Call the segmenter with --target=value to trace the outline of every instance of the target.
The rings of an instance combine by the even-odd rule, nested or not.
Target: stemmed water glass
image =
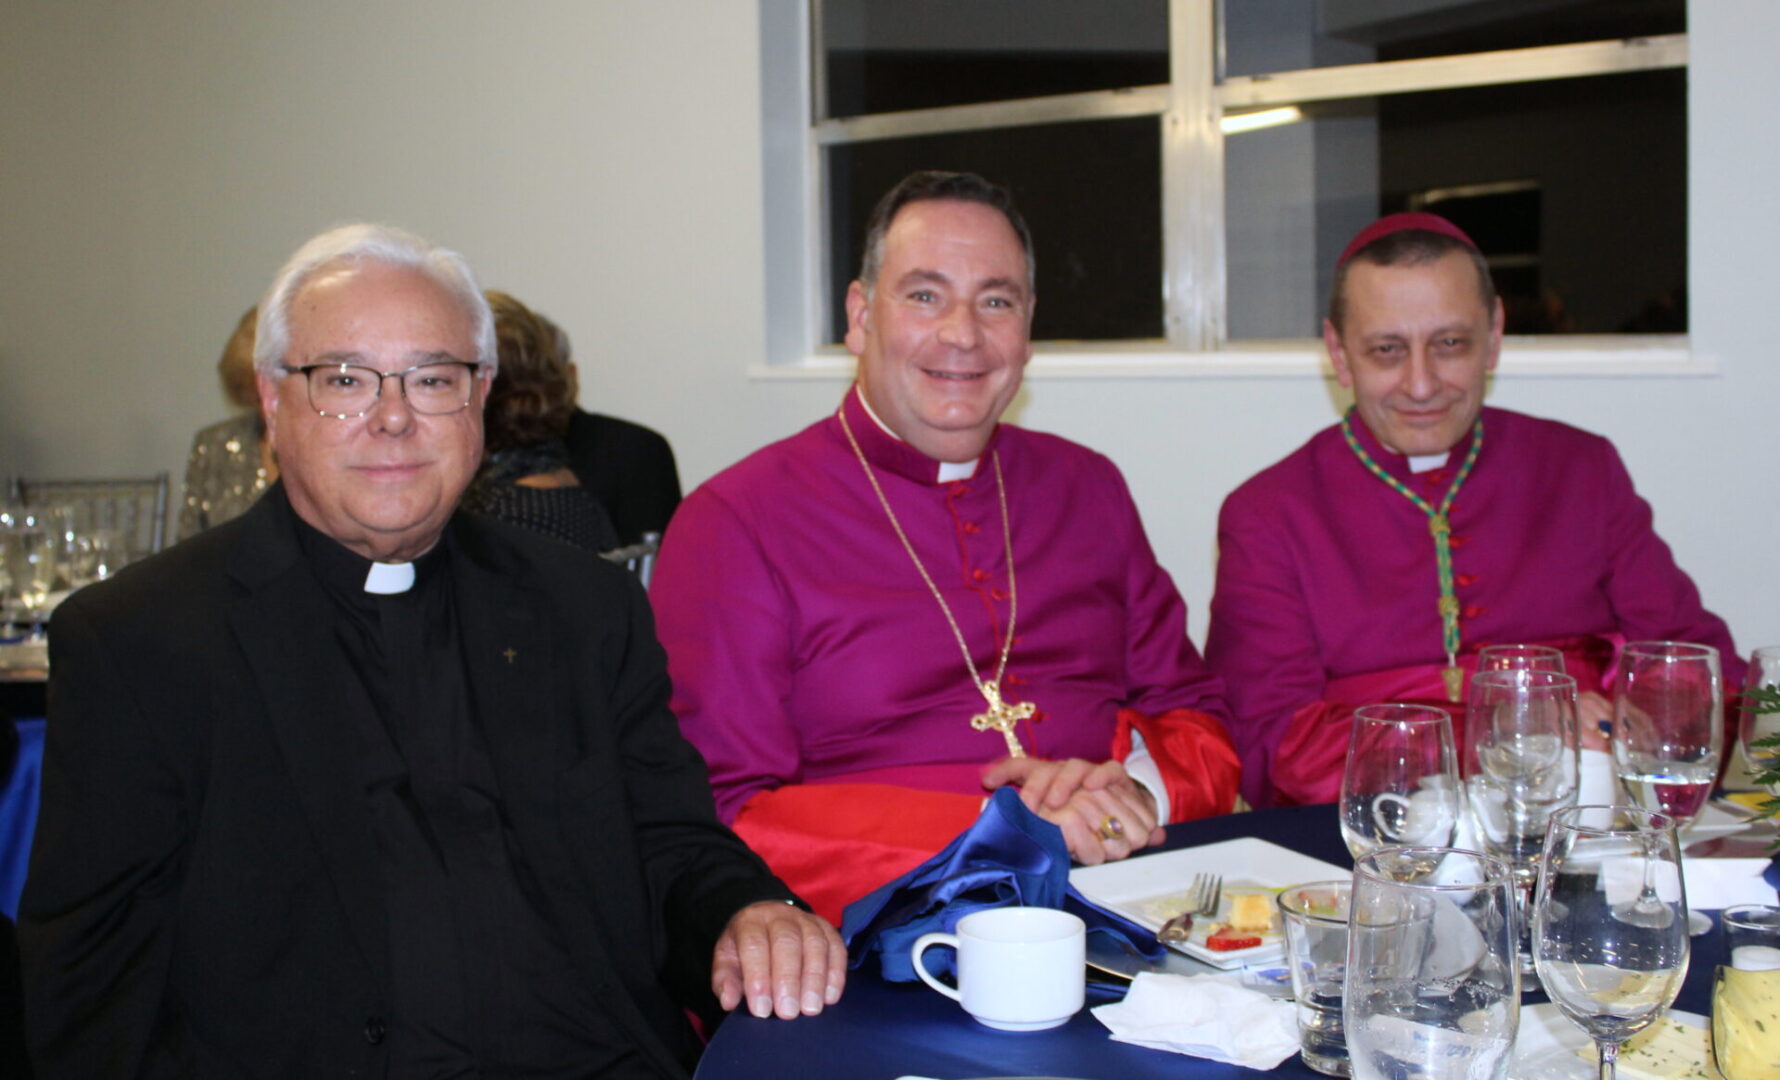
[[[1617,777],[1627,797],[1635,804],[1670,816],[1681,829],[1692,822],[1709,796],[1718,771],[1723,730],[1722,686],[1718,652],[1712,646],[1673,642],[1637,642],[1623,648],[1615,694],[1612,749]]]
[[[1348,1051],[1354,1080],[1498,1080],[1505,1076],[1518,1027],[1520,982],[1515,955],[1514,881],[1506,862],[1493,856],[1448,848],[1386,848],[1356,860],[1351,897],[1343,1012]]]
[[[1545,991],[1565,1017],[1585,1031],[1598,1046],[1602,1080],[1613,1080],[1619,1045],[1654,1022],[1672,1002],[1685,976],[1689,955],[1688,921],[1675,822],[1665,815],[1629,806],[1576,806],[1557,811],[1551,818],[1534,911],[1533,934],[1536,966]]]
[[[1471,683],[1463,770],[1471,814],[1485,849],[1508,862],[1516,881],[1522,940],[1520,948],[1523,974],[1532,973],[1531,952],[1525,930],[1531,894],[1546,839],[1548,821],[1554,811],[1576,803],[1579,789],[1579,752],[1577,736],[1577,690],[1574,678],[1546,670],[1496,670],[1477,673]]]
[[[1341,832],[1350,852],[1357,858],[1389,845],[1447,846],[1452,842],[1460,815],[1461,796],[1450,716],[1441,708],[1403,703],[1362,706],[1355,714],[1340,794]]]
[[[1752,774],[1758,774],[1780,763],[1780,748],[1755,746],[1758,741],[1780,733],[1780,713],[1757,713],[1751,700],[1746,697],[1741,704],[1739,720],[1739,737]],[[1750,660],[1745,681],[1746,690],[1780,687],[1780,646],[1756,648]],[[1769,793],[1780,798],[1780,787],[1769,786]]]

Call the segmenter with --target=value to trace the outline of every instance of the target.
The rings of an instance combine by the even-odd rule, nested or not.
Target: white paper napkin
[[[1777,890],[1762,878],[1771,861],[1763,858],[1691,858],[1684,856],[1682,870],[1688,905],[1692,909],[1716,910],[1739,904],[1776,904]]]
[[[1114,1040],[1238,1065],[1262,1071],[1271,1070],[1300,1049],[1293,1004],[1244,988],[1236,974],[1191,976],[1149,973],[1137,974],[1124,1001],[1093,1008],[1093,1015],[1109,1029]]]

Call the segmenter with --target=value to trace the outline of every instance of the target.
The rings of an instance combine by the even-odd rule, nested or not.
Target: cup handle
[[[928,947],[936,945],[948,945],[957,950],[960,941],[956,935],[938,932],[921,935],[911,948],[911,960],[914,970],[921,980],[934,989],[954,1000],[961,1001],[961,992],[938,981],[926,968],[923,961],[923,953]]]
[[[1399,838],[1405,834],[1414,808],[1409,798],[1392,792],[1384,792],[1374,797],[1371,810],[1378,836],[1392,843],[1398,842]],[[1399,815],[1397,828],[1392,828],[1391,823],[1386,811],[1387,806],[1394,808]]]

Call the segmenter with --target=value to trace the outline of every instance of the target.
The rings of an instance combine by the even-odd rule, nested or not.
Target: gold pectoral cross
[[[1027,756],[1016,734],[1016,725],[1021,720],[1029,719],[1035,714],[1035,707],[1030,701],[1010,705],[1002,699],[998,685],[991,683],[983,683],[980,688],[988,706],[986,711],[973,717],[971,722],[974,729],[980,731],[994,730],[1000,732],[1006,741],[1009,756],[1017,758]]]

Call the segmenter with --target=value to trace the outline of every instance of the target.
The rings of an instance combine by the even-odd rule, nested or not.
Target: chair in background
[[[601,557],[609,561],[622,564],[637,577],[645,589],[649,587],[654,562],[660,546],[661,534],[656,532],[645,532],[638,543],[600,552]]]
[[[81,528],[113,530],[125,540],[132,558],[158,553],[165,546],[170,484],[169,472],[161,472],[148,477],[107,479],[49,480],[13,479],[11,486],[12,499],[23,506],[64,505],[74,507],[81,518]]]

